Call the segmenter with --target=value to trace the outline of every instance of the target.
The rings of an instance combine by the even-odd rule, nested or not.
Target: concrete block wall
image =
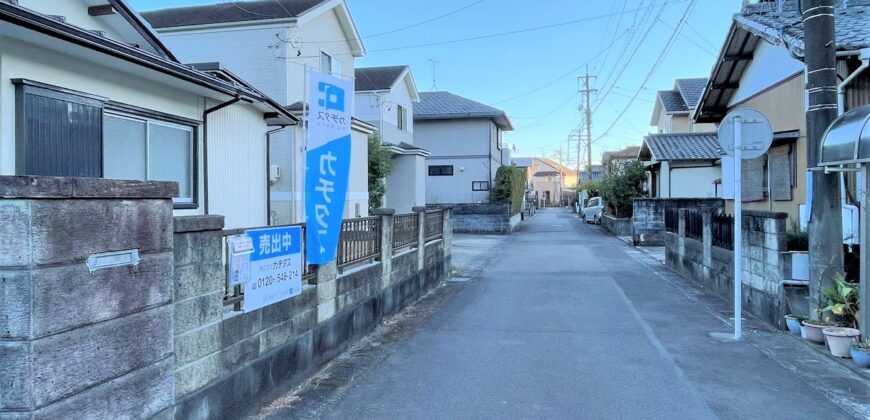
[[[786,226],[787,214],[756,211],[744,211],[742,221],[743,237],[742,292],[744,308],[775,326],[782,328],[788,304],[786,296],[794,292],[786,289],[789,268],[786,250]],[[703,214],[704,226],[702,241],[685,237],[685,219],[687,210],[681,209],[678,233],[667,232],[664,238],[667,264],[682,274],[710,287],[726,298],[733,299],[734,265],[734,251],[712,245],[712,232],[710,228],[710,213]]]
[[[179,365],[177,380],[184,388],[178,392],[174,417],[178,419],[209,419],[240,418],[250,415],[264,403],[290,389],[315,372],[318,367],[338,355],[355,341],[375,328],[384,317],[397,312],[443,281],[449,268],[449,254],[444,248],[452,239],[450,210],[445,210],[443,238],[426,243],[420,228],[418,240],[425,245],[420,251],[413,249],[393,255],[390,228],[383,231],[382,251],[379,261],[338,271],[335,262],[317,267],[315,284],[306,286],[300,296],[251,312],[232,311],[230,307],[224,308],[217,320],[211,316],[177,336],[190,335],[205,338],[189,339],[191,350],[185,353],[199,356],[193,361],[184,359],[185,365]],[[176,235],[191,235],[179,243],[207,243],[211,246],[214,235],[220,236],[218,219],[206,220],[207,216],[187,219],[176,218]],[[224,273],[220,271],[220,283],[204,278],[198,279],[209,285],[201,287],[201,294],[222,304]],[[185,268],[192,264],[208,267],[220,260],[220,253],[213,254],[214,261],[178,260]],[[375,213],[383,218],[381,226],[392,227],[393,210],[382,210]],[[178,228],[186,224],[202,228],[194,231]],[[220,294],[213,294],[212,288],[220,285]],[[194,272],[208,272],[204,269],[190,269]],[[421,221],[426,213],[418,212]],[[180,250],[176,253],[186,255],[186,251]],[[421,266],[418,254],[423,254]]]
[[[632,236],[632,228],[631,219],[625,218],[618,218],[608,215],[603,215],[601,222],[601,226],[603,230],[615,236]]]
[[[471,204],[428,205],[429,208],[448,208],[452,209],[453,227],[453,233],[498,234],[511,234],[520,221],[519,214],[511,215],[509,204],[501,203],[470,203]]]
[[[170,415],[175,398],[173,308],[172,197],[178,193],[175,183],[118,181],[95,179],[0,176],[0,257],[0,418],[107,418],[128,417],[145,418]],[[138,249],[139,265],[121,265],[90,271],[86,261],[93,254]]]
[[[723,199],[713,198],[700,198],[696,199],[680,198],[636,198],[633,204],[632,233],[634,244],[641,246],[664,246],[665,222],[665,209],[672,208],[683,208],[691,211],[724,212],[725,208],[725,203]]]

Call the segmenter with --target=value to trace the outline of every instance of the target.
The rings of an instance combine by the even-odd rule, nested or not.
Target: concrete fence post
[[[453,230],[453,225],[452,208],[444,208],[442,215],[442,238],[445,258],[452,255],[451,246],[452,248]]]
[[[334,261],[317,266],[316,273],[317,309],[317,322],[321,323],[330,319],[334,316],[337,310],[336,302],[337,290],[337,278],[338,276],[337,263]]]
[[[413,212],[417,213],[418,217],[418,238],[417,259],[418,261],[417,270],[422,271],[425,264],[425,251],[426,239],[425,224],[426,206],[417,206],[412,208]]]
[[[709,269],[712,265],[712,249],[713,243],[712,220],[712,213],[705,211],[702,214],[702,229],[703,259],[703,266]]]
[[[682,208],[678,210],[678,252],[681,257],[685,256],[685,248],[686,226],[686,221],[687,209],[682,209]]]
[[[374,209],[372,216],[380,216],[381,220],[381,255],[380,257],[382,270],[381,281],[381,289],[385,289],[389,286],[392,269],[392,263],[393,247],[392,247],[394,231],[394,221],[395,209],[387,208]]]

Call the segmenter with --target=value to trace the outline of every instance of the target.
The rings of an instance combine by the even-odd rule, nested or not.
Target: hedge
[[[502,166],[497,170],[495,178],[495,184],[492,193],[493,202],[506,203],[511,203],[511,213],[515,214],[520,212],[522,208],[523,197],[525,193],[526,185],[525,172],[515,166]]]

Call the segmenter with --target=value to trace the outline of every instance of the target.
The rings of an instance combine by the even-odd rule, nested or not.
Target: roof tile
[[[721,154],[721,150],[718,143],[718,135],[715,133],[669,133],[665,134],[653,134],[649,135],[644,138],[644,147],[649,149],[654,160],[661,161],[684,160],[712,160],[720,158]]]

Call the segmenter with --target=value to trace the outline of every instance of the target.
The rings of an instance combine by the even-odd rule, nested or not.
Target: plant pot
[[[853,328],[833,327],[828,327],[823,329],[831,354],[837,357],[846,358],[851,357],[850,349],[852,344],[857,342],[860,332],[859,330]]]
[[[787,327],[789,331],[793,334],[801,334],[801,321],[797,316],[786,315],[785,318]]]
[[[816,343],[821,344],[825,343],[825,336],[822,331],[822,329],[828,327],[825,325],[818,325],[812,324],[812,321],[806,321],[802,322],[805,327],[806,337],[809,341]]]
[[[858,348],[852,347],[850,350],[852,358],[855,364],[863,368],[867,368],[870,367],[870,349]]]
[[[800,326],[800,334],[803,339],[807,339],[807,335],[806,331],[807,327],[802,324]]]

